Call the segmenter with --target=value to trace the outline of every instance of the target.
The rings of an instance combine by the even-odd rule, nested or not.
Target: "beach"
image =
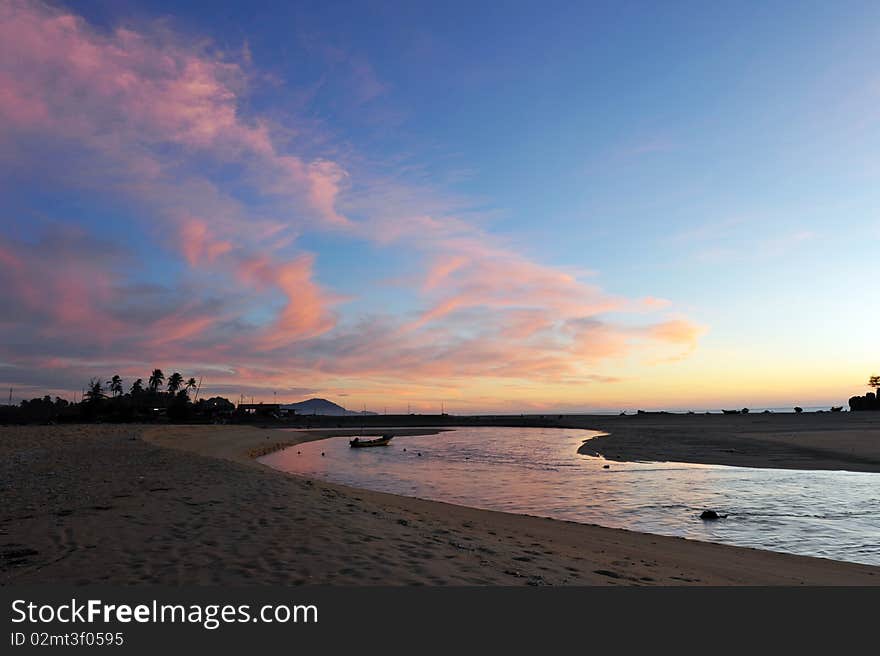
[[[604,430],[609,434],[586,442],[579,452],[619,461],[671,461],[749,467],[880,472],[880,412],[824,413],[753,413],[736,415],[676,414],[645,413],[640,415],[564,417],[558,425]]]
[[[685,540],[540,518],[480,510],[345,487],[281,473],[261,465],[254,458],[273,449],[323,437],[328,431],[285,432],[248,426],[206,426],[75,425],[0,427],[0,471],[2,478],[0,513],[0,580],[4,585],[23,583],[221,584],[226,585],[297,584],[375,585],[878,585],[880,568]],[[771,444],[787,457],[834,463],[845,457],[865,467],[873,466],[875,421],[846,417],[834,426],[814,416],[816,431],[797,441],[786,436],[804,428],[790,423],[760,424],[757,416],[718,418],[722,430],[704,438],[713,454],[721,448],[742,448],[744,452],[725,455],[754,458],[758,445]],[[607,424],[592,427],[610,431],[611,456],[627,456],[637,448],[659,450],[658,431],[692,436],[679,424],[695,417],[606,418]],[[849,431],[831,448],[826,433]],[[682,441],[694,458],[703,457],[696,445]],[[634,427],[623,431],[627,418]],[[767,462],[784,462],[775,455]]]

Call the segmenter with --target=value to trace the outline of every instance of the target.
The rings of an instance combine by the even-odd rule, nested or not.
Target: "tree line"
[[[209,420],[230,415],[235,409],[234,403],[220,396],[197,400],[199,384],[194,377],[185,378],[181,373],[174,371],[168,378],[161,369],[155,368],[146,379],[138,378],[128,385],[118,373],[106,380],[97,377],[90,379],[80,403],[72,403],[59,397],[53,399],[49,396],[22,401],[18,406],[0,406],[0,423],[30,423],[92,421],[151,421],[166,417],[174,421]]]
[[[161,389],[165,384],[168,395],[183,395],[188,399],[190,390],[196,390],[198,385],[194,377],[185,380],[179,372],[172,373],[166,381],[164,373],[161,369],[157,368],[148,377],[146,387],[142,378],[138,378],[131,384],[128,394],[132,397],[140,396],[146,393],[157,395],[161,393]],[[83,399],[94,403],[108,397],[104,387],[106,383],[107,389],[114,399],[124,396],[124,385],[122,377],[117,374],[103,384],[100,378],[91,378]]]

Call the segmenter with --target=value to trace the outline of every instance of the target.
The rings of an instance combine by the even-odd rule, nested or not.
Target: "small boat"
[[[387,446],[394,436],[391,434],[383,434],[381,437],[369,440],[362,440],[359,436],[350,441],[350,447],[355,448],[359,448],[383,446]]]

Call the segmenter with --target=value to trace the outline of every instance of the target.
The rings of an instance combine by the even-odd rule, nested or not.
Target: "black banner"
[[[880,589],[710,588],[703,589],[515,588],[218,588],[18,586],[0,589],[4,627],[0,653],[13,654],[53,649],[98,651],[108,653],[148,653],[216,649],[224,652],[272,648],[367,649],[391,648],[418,651],[442,646],[455,649],[487,640],[497,647],[550,646],[565,637],[575,646],[662,644],[673,646],[697,638],[728,647],[755,648],[774,644],[789,646],[797,642],[835,647],[858,643],[862,634],[873,643]]]

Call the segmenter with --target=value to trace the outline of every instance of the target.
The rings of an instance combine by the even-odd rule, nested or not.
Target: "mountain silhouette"
[[[298,414],[307,415],[311,414],[318,415],[336,416],[371,415],[378,414],[374,412],[362,412],[349,410],[337,404],[322,398],[312,398],[301,402],[286,404],[281,406],[282,408],[295,411]]]

